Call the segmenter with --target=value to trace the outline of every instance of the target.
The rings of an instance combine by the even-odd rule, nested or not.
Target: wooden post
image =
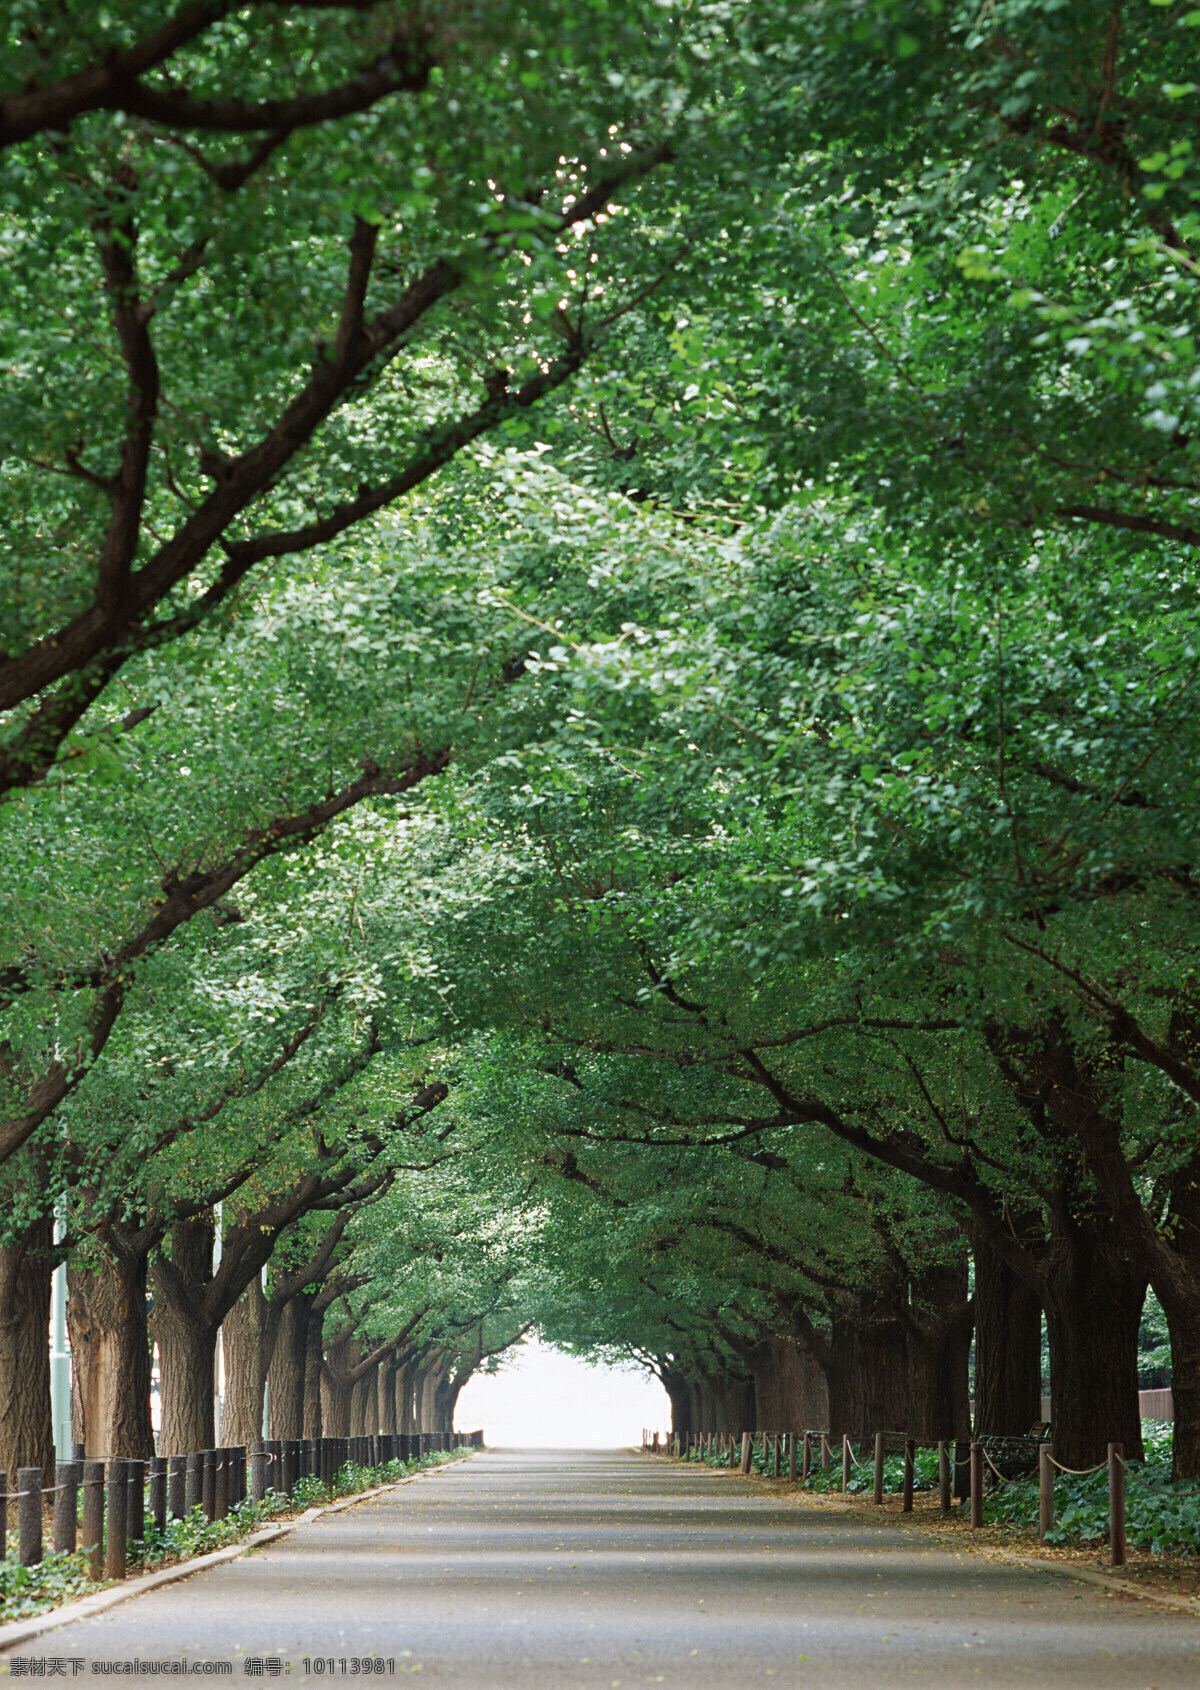
[[[795,1481],[798,1473],[798,1464],[797,1435],[794,1431],[788,1435],[788,1477],[790,1481]]]
[[[107,1464],[107,1492],[105,1578],[121,1581],[126,1576],[127,1560],[126,1543],[128,1488],[127,1462],[116,1458]]]
[[[1039,1448],[1039,1517],[1038,1536],[1040,1541],[1044,1541],[1054,1524],[1054,1470],[1052,1462],[1053,1448],[1050,1443],[1040,1443]]]
[[[185,1455],[185,1512],[190,1513],[194,1507],[202,1505],[203,1497],[203,1479],[204,1461],[203,1452],[193,1451]]]
[[[56,1472],[56,1492],[54,1506],[54,1525],[53,1546],[56,1553],[74,1552],[76,1548],[77,1528],[77,1501],[80,1472],[80,1464],[73,1462],[57,1463]]]
[[[182,1519],[186,1512],[186,1481],[187,1459],[186,1455],[171,1455],[168,1459],[167,1501],[170,1519]]]
[[[268,1454],[265,1444],[259,1442],[251,1445],[250,1458],[250,1492],[253,1502],[262,1502],[266,1493],[266,1474]]]
[[[811,1433],[806,1430],[803,1436],[803,1449],[801,1479],[801,1484],[806,1484],[811,1470],[812,1462],[812,1440]]]
[[[874,1448],[873,1502],[877,1506],[881,1506],[883,1501],[884,1471],[884,1461],[885,1457],[884,1444],[884,1433],[878,1430],[875,1435]]]
[[[953,1503],[952,1472],[950,1449],[948,1440],[939,1440],[938,1447],[939,1505],[942,1514],[949,1512]]]
[[[1123,1455],[1123,1444],[1119,1442],[1109,1442],[1108,1447],[1109,1514],[1110,1530],[1110,1560],[1112,1566],[1123,1566],[1126,1562],[1125,1470]]]
[[[0,1470],[0,1558],[7,1553],[7,1543],[9,1476],[7,1471]]]
[[[161,1532],[165,1530],[167,1517],[167,1461],[165,1457],[157,1456],[151,1458],[148,1464],[148,1504],[151,1518],[156,1529]]]
[[[214,1448],[201,1452],[202,1464],[201,1474],[202,1482],[201,1502],[205,1519],[211,1523],[215,1518],[216,1468],[218,1453]]]
[[[127,1504],[126,1539],[128,1544],[144,1542],[145,1524],[144,1462],[130,1459],[126,1462],[127,1478]]]
[[[748,1475],[751,1469],[752,1451],[752,1434],[744,1431],[741,1442],[741,1451],[740,1472],[744,1475]]]
[[[231,1452],[228,1447],[220,1447],[214,1453],[213,1506],[212,1518],[216,1521],[224,1520],[228,1516],[229,1502],[229,1487]]]
[[[104,1557],[104,1533],[105,1465],[99,1461],[84,1461],[83,1466],[83,1495],[81,1533],[83,1541],[80,1547],[87,1556],[89,1576],[96,1581],[101,1577]]]
[[[915,1476],[915,1441],[906,1437],[904,1451],[903,1492],[902,1512],[913,1512]]]
[[[18,1560],[20,1565],[26,1567],[40,1564],[43,1557],[42,1516],[42,1469],[37,1466],[17,1469],[18,1513]]]
[[[970,1444],[970,1523],[972,1528],[981,1528],[983,1524],[983,1447],[975,1441]]]
[[[849,1436],[844,1432],[842,1442],[842,1472],[841,1489],[843,1493],[847,1492],[850,1480],[852,1464],[852,1451]]]
[[[823,1468],[827,1469],[831,1466],[832,1458],[830,1442],[828,1433],[821,1433],[821,1464]]]
[[[781,1447],[783,1434],[777,1432],[773,1436],[773,1447],[772,1476],[778,1479],[781,1475]]]

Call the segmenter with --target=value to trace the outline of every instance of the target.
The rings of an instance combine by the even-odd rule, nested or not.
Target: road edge
[[[398,1480],[304,1512],[292,1520],[261,1528],[240,1542],[94,1593],[75,1602],[0,1627],[0,1655],[19,1644],[30,1641],[44,1633],[103,1612],[141,1594],[239,1558],[253,1550],[272,1543],[327,1514],[339,1512],[408,1485],[457,1463],[441,1463]]]

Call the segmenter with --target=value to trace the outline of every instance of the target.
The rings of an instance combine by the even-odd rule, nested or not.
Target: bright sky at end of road
[[[525,1340],[499,1374],[473,1376],[459,1397],[454,1424],[463,1431],[481,1428],[490,1447],[547,1448],[616,1448],[639,1444],[643,1427],[664,1432],[670,1427],[670,1404],[662,1385],[639,1369],[592,1365],[532,1340]]]

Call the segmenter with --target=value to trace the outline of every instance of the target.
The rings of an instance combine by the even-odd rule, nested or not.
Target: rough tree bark
[[[152,1260],[151,1275],[157,1297],[150,1325],[160,1356],[162,1418],[160,1440],[163,1454],[178,1454],[210,1448],[215,1445],[214,1380],[215,1349],[219,1325],[204,1312],[204,1291],[212,1277],[214,1230],[211,1214],[175,1224],[170,1231],[171,1258],[158,1255]]]
[[[974,1426],[977,1435],[1022,1436],[1041,1420],[1041,1302],[1037,1290],[1000,1255],[977,1229],[972,1229],[975,1317],[975,1403]],[[1012,1221],[1018,1237],[1027,1237],[1037,1224],[1037,1217],[1023,1214]]]
[[[155,1454],[150,1401],[150,1344],[147,1303],[147,1257],[144,1249],[124,1247],[123,1229],[111,1228],[100,1238],[100,1257],[91,1267],[67,1267],[67,1321],[71,1353],[73,1436],[84,1443],[87,1459],[147,1459]]]
[[[847,1434],[856,1441],[868,1439],[878,1430],[905,1430],[908,1417],[909,1367],[909,1339],[906,1327],[892,1311],[898,1292],[894,1285],[880,1291],[852,1298],[842,1295],[833,1297],[828,1369],[830,1429],[835,1436]]]
[[[969,1395],[969,1362],[974,1310],[970,1295],[965,1251],[959,1262],[926,1269],[914,1280],[902,1315],[908,1330],[908,1412],[901,1428],[922,1442],[970,1437],[971,1425]]]
[[[221,1328],[225,1377],[221,1432],[221,1443],[248,1447],[263,1437],[263,1393],[266,1376],[267,1304],[260,1278],[256,1276],[226,1315]]]
[[[313,1305],[306,1324],[303,1399],[303,1438],[314,1439],[326,1435],[322,1415],[321,1381],[323,1358],[323,1334],[324,1308]]]
[[[268,1371],[267,1395],[268,1433],[271,1438],[297,1439],[304,1436],[304,1397],[307,1329],[309,1315],[314,1299],[311,1292],[301,1292],[289,1299],[281,1311],[279,1327]]]
[[[51,1414],[48,1335],[54,1255],[52,1220],[48,1216],[32,1223],[11,1243],[0,1248],[0,1466],[11,1474],[20,1466],[41,1466],[47,1483],[53,1484],[55,1458]]]

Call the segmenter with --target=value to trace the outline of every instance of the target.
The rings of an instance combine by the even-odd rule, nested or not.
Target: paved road
[[[280,1543],[24,1645],[14,1655],[88,1662],[230,1662],[235,1686],[278,1675],[278,1684],[316,1681],[315,1659],[330,1663],[321,1677],[354,1678],[353,1662],[372,1655],[395,1664],[382,1679],[398,1685],[409,1672],[451,1690],[625,1690],[657,1684],[688,1690],[735,1690],[773,1678],[781,1687],[1046,1686],[1067,1690],[1195,1690],[1200,1683],[1200,1621],[1104,1594],[1085,1585],[936,1545],[881,1520],[786,1502],[750,1480],[613,1452],[487,1453],[299,1530]]]

